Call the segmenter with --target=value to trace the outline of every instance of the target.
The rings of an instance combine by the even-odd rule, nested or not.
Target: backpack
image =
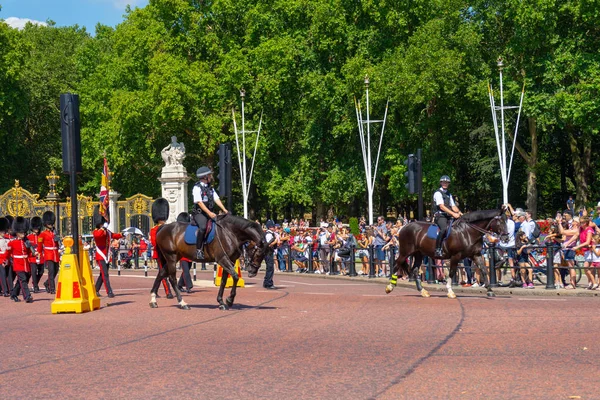
[[[532,233],[532,237],[535,239],[539,238],[540,234],[541,234],[541,230],[539,224],[536,222],[538,221],[533,221],[534,223],[534,227]]]

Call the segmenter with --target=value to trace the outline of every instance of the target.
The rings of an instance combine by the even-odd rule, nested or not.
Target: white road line
[[[297,285],[318,286],[361,286],[365,284],[363,283],[329,283],[321,284],[309,283],[293,281],[289,281],[281,280],[281,282],[297,284]]]
[[[556,301],[563,302],[568,300],[566,299],[556,299],[538,298],[520,298],[517,300],[522,301]]]

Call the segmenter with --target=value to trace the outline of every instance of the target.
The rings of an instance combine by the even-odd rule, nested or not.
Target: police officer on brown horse
[[[193,218],[198,227],[197,236],[197,251],[196,258],[200,260],[204,260],[203,245],[208,219],[213,219],[217,217],[213,210],[216,203],[226,214],[228,212],[215,190],[210,186],[213,179],[212,172],[209,167],[203,166],[198,169],[196,175],[199,180],[194,187],[192,192],[194,204],[193,213]]]
[[[448,189],[450,183],[450,179],[447,175],[443,175],[440,179],[441,186],[434,194],[433,199],[434,209],[435,207],[434,221],[438,226],[440,230],[437,239],[436,244],[435,257],[442,258],[443,254],[442,246],[447,230],[450,219],[459,218],[462,214],[462,213],[455,204],[454,199]]]

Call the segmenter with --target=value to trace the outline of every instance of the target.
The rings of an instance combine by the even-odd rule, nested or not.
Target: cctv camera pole
[[[250,186],[251,184],[258,142],[262,125],[262,111],[260,116],[259,126],[257,131],[249,131],[245,130],[245,90],[241,88],[240,92],[242,108],[241,115],[242,128],[240,133],[238,132],[235,114],[235,110],[232,109],[233,122],[234,126],[238,159],[242,186],[243,204],[244,218],[248,219],[248,201]],[[246,161],[246,133],[257,133],[250,171],[248,175]],[[242,135],[242,148],[240,152],[239,136]]]

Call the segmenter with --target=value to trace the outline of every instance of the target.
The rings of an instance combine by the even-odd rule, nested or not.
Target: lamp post
[[[46,202],[52,207],[54,212],[57,219],[58,225],[57,223],[59,234],[62,234],[62,229],[61,222],[59,212],[59,197],[56,191],[56,185],[58,181],[59,177],[56,173],[54,169],[52,169],[49,175],[45,176],[49,184],[49,191],[46,197]]]

